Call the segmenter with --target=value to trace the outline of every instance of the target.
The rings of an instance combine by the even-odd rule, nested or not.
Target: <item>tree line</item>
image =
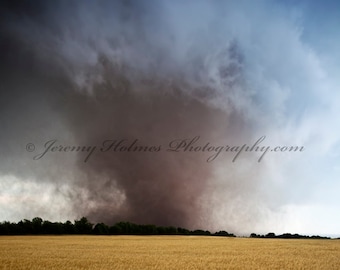
[[[212,234],[210,231],[198,230],[190,230],[180,227],[148,225],[141,225],[128,222],[119,222],[111,226],[109,226],[103,223],[92,224],[85,216],[73,223],[71,221],[61,222],[51,222],[38,217],[36,217],[31,220],[24,219],[16,223],[6,221],[0,223],[0,235],[36,235],[53,234],[57,235],[68,234],[82,234],[105,235],[195,235],[218,236],[235,237],[235,235],[224,231],[219,231]]]
[[[330,239],[330,237],[325,237],[317,235],[309,236],[297,234],[286,233],[279,235],[274,235],[276,234],[272,232],[265,235],[261,235],[253,233],[251,234],[250,235],[251,238],[271,238],[290,239]]]
[[[210,236],[215,236],[234,237],[236,236],[223,230],[213,233],[206,230],[189,230],[184,228],[171,226],[142,225],[129,222],[119,222],[111,226],[109,226],[103,223],[92,224],[86,217],[76,220],[72,223],[71,221],[61,222],[51,222],[38,217],[36,217],[31,220],[25,219],[16,223],[5,221],[0,223],[0,235],[38,235],[51,234],[55,235],[76,234],[108,235],[187,235]],[[293,239],[330,239],[330,237],[314,236],[316,235],[310,236],[286,233],[280,235],[270,232],[269,234],[263,235],[253,233],[249,234],[251,238],[270,238]]]

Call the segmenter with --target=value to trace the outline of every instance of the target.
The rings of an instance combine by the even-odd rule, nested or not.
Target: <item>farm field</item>
[[[340,240],[304,240],[237,238],[198,236],[98,236],[81,235],[77,236],[0,236],[0,269],[145,269],[328,269],[340,269]]]

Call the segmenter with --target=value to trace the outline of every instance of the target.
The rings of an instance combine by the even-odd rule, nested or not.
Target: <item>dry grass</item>
[[[216,237],[164,236],[9,236],[2,236],[0,240],[0,269],[144,269],[328,269],[340,269],[340,240],[299,240],[265,239],[232,238]]]

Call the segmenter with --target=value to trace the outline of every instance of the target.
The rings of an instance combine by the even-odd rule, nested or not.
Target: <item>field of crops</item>
[[[340,269],[340,240],[306,240],[266,239],[187,236],[0,236],[0,269],[328,269]]]

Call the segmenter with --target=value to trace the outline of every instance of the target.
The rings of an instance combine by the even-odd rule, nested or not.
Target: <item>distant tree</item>
[[[147,234],[151,235],[156,234],[157,234],[157,227],[154,225],[147,225],[147,229],[146,227],[147,231]]]
[[[105,235],[109,234],[109,227],[103,223],[99,223],[95,225],[92,232],[93,232],[93,234],[101,235]]]
[[[235,235],[233,234],[231,234],[225,231],[221,231],[217,232],[213,235],[220,236],[231,237],[235,237]]]
[[[285,233],[283,234],[278,236],[278,238],[280,238],[289,239],[295,237],[291,234],[289,233]]]
[[[83,217],[79,220],[75,220],[74,225],[76,234],[90,234],[92,231],[93,224],[90,223],[86,217]]]
[[[36,234],[41,234],[42,232],[42,225],[43,221],[40,217],[36,217],[32,219],[32,223],[33,233]]]
[[[42,232],[45,234],[54,234],[53,223],[49,221],[45,220],[44,222],[43,220],[42,227]]]
[[[189,235],[190,233],[191,232],[187,229],[178,227],[177,229],[177,233],[181,235]]]
[[[0,235],[10,235],[14,233],[14,231],[12,227],[12,224],[10,222],[6,221],[0,223]]]
[[[47,234],[55,234],[57,235],[64,234],[67,232],[65,232],[63,223],[59,222],[52,222],[45,220],[42,225],[42,233]]]
[[[332,239],[329,237],[321,236],[317,235],[314,235],[309,238],[314,239]],[[337,239],[339,239],[338,237]]]
[[[63,224],[63,229],[66,235],[67,234],[74,234],[75,232],[75,227],[73,223],[72,225],[72,222],[68,220]]]
[[[176,235],[177,233],[177,228],[172,226],[168,226],[167,228],[166,226],[166,234],[169,235]]]
[[[152,235],[157,234],[157,227],[154,225],[139,225],[138,228],[139,226],[138,230],[138,234],[145,235]]]
[[[32,234],[33,232],[33,226],[31,221],[26,219],[19,221],[18,224],[18,228],[19,234]]]
[[[62,222],[54,222],[53,225],[55,232],[55,234],[65,234],[64,225]]]
[[[195,230],[190,233],[193,235],[210,235],[212,234],[208,231],[200,230]]]
[[[172,226],[165,227],[161,226],[159,227],[157,227],[157,233],[160,235],[176,235],[177,233],[177,228]]]
[[[275,233],[271,232],[267,234],[264,236],[267,238],[275,238],[276,237]]]
[[[115,225],[117,229],[120,233],[120,234],[127,235],[128,235],[133,233],[133,224],[129,222],[118,222],[120,223],[116,223]]]
[[[117,235],[121,234],[121,228],[119,226],[115,225],[111,226],[109,228],[109,234],[113,235]]]
[[[158,226],[157,229],[157,233],[155,234],[162,235],[166,235],[166,228],[161,226]]]

